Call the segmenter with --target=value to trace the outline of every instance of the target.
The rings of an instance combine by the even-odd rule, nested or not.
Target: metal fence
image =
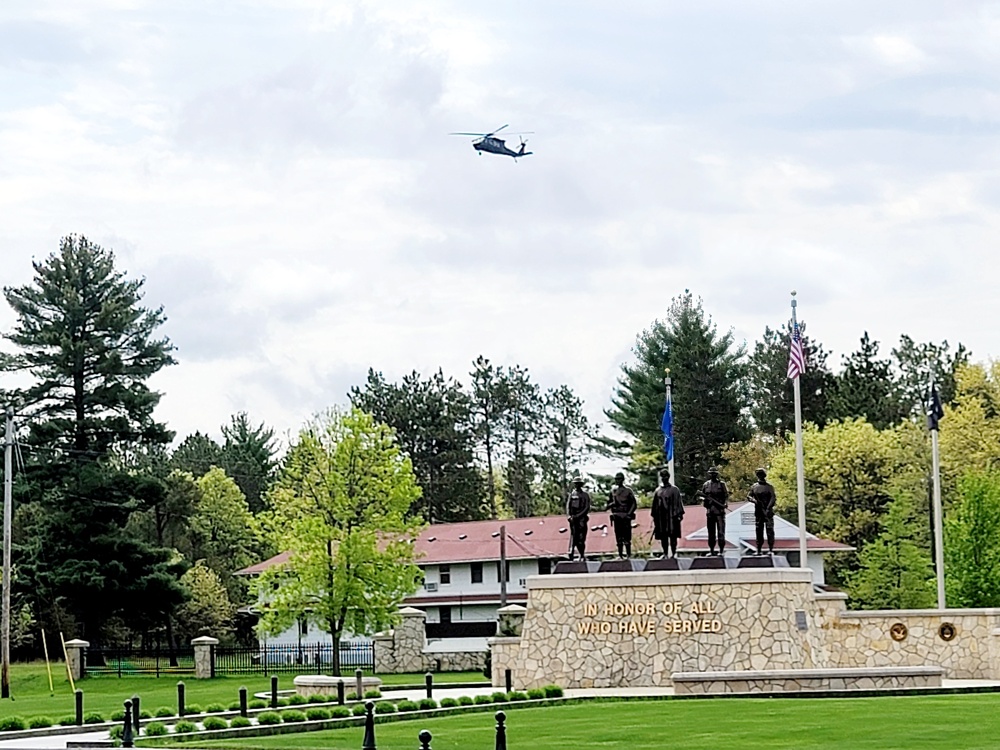
[[[214,669],[216,674],[291,673],[311,672],[322,673],[331,671],[333,664],[333,650],[331,644],[316,643],[304,644],[268,644],[252,648],[214,647]],[[374,672],[374,643],[346,642],[339,645],[340,669],[352,671],[358,669]]]
[[[233,674],[322,673],[332,671],[332,645],[319,643],[303,644],[268,644],[250,648],[217,646],[213,648],[213,675]],[[91,648],[86,650],[86,671],[92,675],[109,674],[120,676],[139,674],[172,675],[194,674],[194,649],[142,648],[123,646],[119,647]],[[370,672],[374,672],[374,643],[346,642],[340,644],[340,665],[342,670],[352,672],[358,668]]]

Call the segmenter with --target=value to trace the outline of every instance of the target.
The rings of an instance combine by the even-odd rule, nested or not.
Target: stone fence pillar
[[[394,638],[394,632],[390,629],[389,631],[376,633],[373,638],[374,644],[374,673],[377,675],[398,673],[396,666],[397,659],[396,658]]]
[[[214,677],[214,648],[219,644],[219,640],[210,636],[202,636],[192,640],[191,643],[194,648],[195,679],[206,679]]]
[[[491,657],[491,684],[495,687],[505,687],[505,669],[512,669],[516,690],[520,682],[517,667],[521,641],[520,637],[508,637],[499,635],[488,640]]]
[[[525,617],[527,611],[526,607],[516,604],[511,604],[497,610],[498,618],[498,630],[497,635],[504,637],[520,637]]]
[[[400,610],[401,621],[398,627],[393,630],[397,670],[402,673],[417,672],[425,672],[427,668],[423,651],[426,645],[426,631],[425,627],[426,615],[424,611],[410,607],[405,607]]]
[[[68,666],[74,680],[80,680],[86,675],[86,666],[85,653],[90,644],[86,641],[78,639],[74,639],[69,641],[65,642],[66,655],[68,662]]]

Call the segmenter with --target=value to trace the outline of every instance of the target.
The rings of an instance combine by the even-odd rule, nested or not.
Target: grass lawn
[[[901,750],[953,748],[966,750],[997,747],[1000,733],[1000,693],[845,699],[726,699],[587,702],[546,708],[518,708],[507,711],[507,739],[510,750],[565,750],[569,748],[620,748],[624,750],[718,750],[722,748],[759,748],[763,750],[813,750],[842,749]],[[432,747],[436,750],[490,750],[494,741],[494,723],[491,712],[385,724],[376,726],[377,746],[389,750],[419,747],[418,732],[426,728],[433,733]],[[224,741],[197,741],[198,748],[356,750],[362,742],[363,728],[356,728]]]
[[[122,677],[103,675],[88,677],[76,683],[76,687],[84,691],[84,713],[97,712],[109,718],[111,713],[122,709],[124,701],[136,693],[140,696],[142,709],[154,712],[161,706],[176,708],[176,683],[182,678],[186,687],[186,704],[200,706],[203,710],[208,704],[217,703],[227,706],[238,701],[238,689],[244,685],[252,693],[270,691],[270,677],[266,675],[246,675],[222,676],[209,680],[196,680],[192,675],[155,677],[142,675]],[[15,715],[27,718],[34,716],[47,716],[55,721],[75,714],[75,700],[62,663],[52,665],[54,690],[51,695],[44,663],[18,664],[11,666],[11,693],[14,700],[0,700],[0,717]],[[451,682],[486,681],[481,673],[466,672],[462,673],[438,673],[434,675],[435,683]],[[385,684],[402,684],[423,685],[425,675],[387,675],[382,678]],[[292,689],[294,675],[281,674],[279,678],[279,689]]]

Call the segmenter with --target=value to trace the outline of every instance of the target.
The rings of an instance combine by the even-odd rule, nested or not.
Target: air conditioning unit
[[[424,587],[426,591],[432,592],[436,592],[438,589],[438,582],[425,582]]]

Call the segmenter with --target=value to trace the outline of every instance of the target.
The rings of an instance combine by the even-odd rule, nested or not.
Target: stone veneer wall
[[[475,671],[484,669],[486,656],[485,652],[426,652],[425,620],[426,612],[413,608],[400,609],[401,622],[395,629],[375,636],[375,674],[416,673],[431,671]]]
[[[494,684],[505,668],[512,668],[516,688],[525,689],[553,683],[570,688],[670,685],[673,672],[807,668],[826,665],[827,655],[816,614],[810,571],[795,569],[742,569],[701,571],[584,574],[543,576],[528,578],[529,600],[521,638],[517,644],[494,638]]]
[[[874,669],[855,669],[771,671],[730,673],[691,673],[673,675],[675,695],[745,694],[764,693],[857,690],[895,690],[940,687],[943,669],[939,668],[915,667],[897,667],[884,670]]]

